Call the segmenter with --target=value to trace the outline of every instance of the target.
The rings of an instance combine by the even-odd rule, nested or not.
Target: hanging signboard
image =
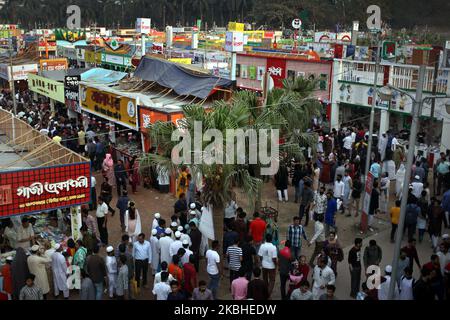
[[[283,81],[286,77],[286,60],[284,59],[268,58],[267,61],[267,67],[266,72],[268,72],[271,76],[274,81],[274,86],[280,88],[284,87],[283,86]]]
[[[43,70],[47,71],[66,70],[68,69],[68,63],[66,58],[58,58],[56,59],[41,59],[40,62],[40,70],[43,71]]]
[[[37,93],[54,100],[63,103],[65,102],[64,95],[64,87],[63,83],[50,79],[40,76],[33,74],[29,74],[28,79],[28,86],[30,90]]]
[[[137,107],[136,100],[134,99],[118,95],[113,93],[102,91],[101,90],[83,85],[80,85],[80,101],[81,109],[109,120],[120,124],[132,129],[137,129],[137,123],[136,119],[137,115]]]
[[[80,74],[76,76],[65,76],[64,85],[65,105],[70,109],[78,113],[81,113],[81,109],[79,105],[79,83],[81,79],[81,78]]]
[[[90,163],[88,162],[74,164],[50,167],[37,168],[14,171],[5,171],[0,173],[0,218],[22,214],[39,213],[60,208],[65,208],[89,203],[90,199]]]

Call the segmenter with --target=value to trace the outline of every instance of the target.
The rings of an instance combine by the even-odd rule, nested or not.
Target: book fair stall
[[[91,169],[89,160],[60,145],[32,128],[26,123],[14,117],[8,111],[0,110],[0,148],[3,152],[0,155],[2,166],[0,174],[0,227],[2,231],[2,239],[0,257],[0,266],[4,264],[7,257],[15,255],[15,251],[19,246],[28,252],[32,245],[39,245],[41,254],[52,250],[57,243],[67,249],[69,238],[75,241],[80,238],[79,230],[81,226],[81,206],[90,203]],[[33,229],[34,239],[30,241],[24,241],[18,237],[28,232]],[[23,152],[13,152],[21,149]]]

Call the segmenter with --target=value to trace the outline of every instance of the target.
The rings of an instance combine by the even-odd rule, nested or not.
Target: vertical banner
[[[80,237],[80,229],[82,225],[81,212],[81,206],[74,206],[76,207],[71,207],[71,231],[72,237],[75,241],[79,239]]]
[[[370,207],[370,200],[373,187],[373,184],[374,178],[371,172],[369,172],[366,181],[365,187],[365,191],[363,205],[361,219],[361,231],[365,232],[367,230],[368,222],[368,215]]]
[[[286,60],[284,59],[268,58],[267,61],[267,72],[270,74],[274,81],[274,86],[280,88],[284,87],[283,86],[282,82],[286,77]]]

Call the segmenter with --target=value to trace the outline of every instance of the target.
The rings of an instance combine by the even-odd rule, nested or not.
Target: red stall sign
[[[39,213],[50,210],[75,206],[89,203],[90,199],[90,162],[50,167],[37,168],[14,171],[8,171],[0,173],[0,218],[16,215],[24,214]]]

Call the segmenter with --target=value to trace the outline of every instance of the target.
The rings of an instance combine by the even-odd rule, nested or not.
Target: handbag
[[[133,280],[130,280],[130,284],[132,293],[135,298],[137,296],[140,295],[140,290],[137,284],[137,281],[135,279],[131,279]]]

